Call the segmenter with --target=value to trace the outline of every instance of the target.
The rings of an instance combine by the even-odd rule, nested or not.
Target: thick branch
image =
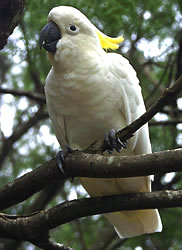
[[[131,156],[107,156],[87,154],[79,151],[75,151],[66,158],[64,169],[68,177],[83,177],[106,178],[126,177],[143,176],[154,174],[162,174],[177,171],[182,171],[181,161],[182,163],[182,149],[175,149],[177,150],[164,151],[151,154]],[[60,180],[65,178],[58,167],[55,158],[21,177],[16,179],[12,182],[9,183],[0,189],[0,208],[1,210],[18,203],[21,202],[48,185],[49,185],[52,180]]]
[[[182,149],[176,149],[174,150],[170,150],[158,152],[150,154],[139,155],[131,156],[109,156],[84,154],[84,153],[78,151],[74,151],[74,153],[69,155],[66,159],[65,164],[65,171],[69,177],[83,177],[106,178],[128,177],[143,176],[157,174],[163,174],[178,171],[182,171],[182,167],[181,163],[182,159]]]
[[[162,208],[181,207],[182,205],[182,190],[175,191],[168,190],[162,191],[145,193],[127,194],[101,197],[93,198],[87,198],[76,200],[64,202],[54,207],[47,210],[38,212],[32,215],[26,216],[17,216],[1,214],[0,219],[0,237],[6,237],[15,239],[26,240],[33,242],[40,241],[46,235],[48,231],[60,225],[67,223],[71,221],[82,217],[118,211]]]
[[[7,42],[8,37],[10,36],[14,29],[17,25],[22,13],[24,6],[24,0],[9,0],[3,1],[5,0],[0,0],[0,49],[2,49],[5,45]]]
[[[48,162],[28,173],[20,177],[9,183],[0,189],[0,208],[1,210],[13,205],[21,202],[25,200],[31,196],[35,193],[43,189],[46,185],[50,185],[51,180],[56,180],[56,178],[60,180],[63,178],[62,174],[58,167],[57,168],[56,160],[52,160]]]

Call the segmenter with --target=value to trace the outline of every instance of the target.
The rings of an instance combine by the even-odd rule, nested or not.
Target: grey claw
[[[127,142],[123,142],[118,138],[116,136],[116,131],[113,129],[112,129],[108,132],[110,133],[106,133],[105,136],[104,140],[106,148],[109,154],[110,152],[110,154],[115,150],[119,153],[124,147],[126,150],[127,144]]]
[[[106,148],[109,153],[112,153],[112,149],[110,143],[109,137],[109,133],[105,133],[104,140]]]
[[[56,160],[59,168],[61,171],[64,177],[65,175],[66,177],[66,174],[63,168],[64,163],[65,159],[65,155],[63,151],[59,151],[56,156]]]
[[[122,148],[126,149],[128,144],[128,142],[126,141],[122,141],[118,138],[117,137],[118,142],[122,147]]]
[[[66,146],[66,150],[65,151],[61,150],[57,153],[56,158],[58,166],[60,169],[62,173],[65,177],[67,176],[65,171],[64,170],[64,162],[67,155],[73,151],[70,147]]]

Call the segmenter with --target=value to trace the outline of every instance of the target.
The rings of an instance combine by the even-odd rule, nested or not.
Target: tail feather
[[[158,210],[151,209],[149,210],[144,210],[117,212],[105,214],[105,215],[108,220],[114,227],[116,231],[120,238],[127,238],[149,233],[160,232],[162,231],[162,225]]]
[[[105,215],[108,220],[114,227],[116,231],[121,238],[127,238],[149,233],[158,232],[162,231],[162,225],[160,217],[157,209],[147,209],[149,210],[144,210],[124,211],[109,213]],[[150,177],[144,176],[146,177],[119,178],[103,179],[85,178],[81,178],[81,182],[84,187],[91,196],[96,197],[107,195],[126,193],[145,192],[150,192]]]

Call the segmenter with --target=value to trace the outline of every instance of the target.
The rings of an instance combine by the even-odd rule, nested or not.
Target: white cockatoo
[[[63,150],[68,146],[73,149],[77,149],[81,150],[85,149],[96,140],[103,140],[105,132],[111,137],[109,131],[118,130],[124,127],[133,121],[145,112],[145,108],[138,79],[135,71],[126,59],[118,53],[107,53],[106,49],[117,49],[123,40],[121,36],[117,38],[112,38],[105,35],[91,23],[87,17],[78,10],[69,6],[60,6],[52,9],[48,16],[48,22],[42,30],[40,36],[40,45],[44,47],[48,52],[48,56],[52,66],[46,80],[45,91],[49,114],[58,140]],[[147,233],[158,232],[162,230],[161,220],[157,209],[147,209],[149,210],[127,211],[116,212],[105,214],[108,220],[114,227],[120,237],[131,237]],[[126,193],[145,192],[151,191],[151,179],[148,175],[144,177],[100,179],[102,178],[81,178],[81,183],[88,193],[93,197]],[[128,142],[127,148],[120,151],[120,153],[114,152],[114,154],[127,155],[131,155],[151,153],[151,147],[148,130],[148,125],[143,125]]]

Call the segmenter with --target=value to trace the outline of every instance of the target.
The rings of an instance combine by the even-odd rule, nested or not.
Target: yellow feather
[[[107,36],[97,29],[96,28],[96,32],[99,38],[101,46],[103,47],[101,48],[108,50],[106,49],[110,49],[115,50],[119,48],[119,44],[123,42],[124,40],[125,39],[121,36],[120,36],[116,38],[114,38]]]

